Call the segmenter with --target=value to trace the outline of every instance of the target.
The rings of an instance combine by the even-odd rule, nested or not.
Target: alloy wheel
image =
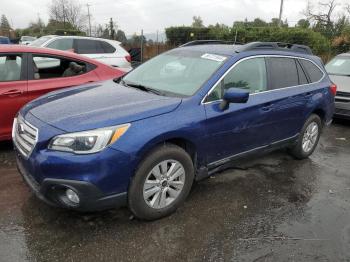
[[[184,186],[186,177],[185,170],[182,164],[178,161],[169,159],[161,162],[154,166],[147,176],[143,188],[143,195],[144,199],[148,206],[155,209],[159,209],[164,208],[168,206],[174,201],[178,198]]]

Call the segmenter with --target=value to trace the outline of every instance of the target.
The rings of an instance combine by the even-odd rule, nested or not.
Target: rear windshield
[[[350,55],[349,57],[345,56],[337,56],[328,63],[325,67],[328,74],[335,75],[341,75],[350,76]]]

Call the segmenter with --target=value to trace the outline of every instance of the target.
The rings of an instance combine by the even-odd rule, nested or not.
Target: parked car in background
[[[337,85],[338,89],[335,99],[335,117],[341,118],[350,119],[350,53],[344,53],[339,55],[334,58],[328,63],[327,63],[325,67],[329,75],[331,80]]]
[[[13,120],[15,116],[21,107],[28,102],[44,94],[58,89],[80,85],[86,83],[115,78],[121,76],[124,72],[99,62],[73,53],[43,48],[38,48],[16,45],[0,46],[0,107],[1,111],[0,118],[0,140],[7,140],[11,139],[11,132]]]
[[[109,65],[113,67],[116,67],[124,71],[129,71],[132,69],[131,64],[131,58],[128,52],[121,47],[121,43],[117,41],[105,39],[88,37],[74,36],[63,36],[47,35],[49,36],[44,36],[31,43],[31,46],[44,47],[66,51],[71,51],[99,61]]]
[[[8,37],[0,36],[0,44],[11,44],[11,42],[9,38]]]
[[[96,84],[86,85],[44,96],[22,108],[14,122],[13,139],[17,153],[18,168],[27,183],[39,198],[53,205],[78,210],[97,210],[127,205],[137,218],[150,220],[165,216],[175,211],[185,200],[190,191],[193,181],[206,177],[230,161],[287,146],[292,155],[299,159],[307,158],[315,150],[323,127],[331,123],[334,110],[334,96],[337,88],[329,79],[320,58],[313,56],[309,48],[301,45],[281,45],[277,43],[252,43],[243,46],[221,45],[193,45],[174,49],[149,60],[121,78]]]
[[[37,39],[36,37],[28,36],[22,36],[20,39],[19,44],[26,45],[30,44],[31,43]]]

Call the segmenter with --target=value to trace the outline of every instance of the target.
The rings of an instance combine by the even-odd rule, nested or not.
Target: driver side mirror
[[[230,103],[245,103],[248,101],[249,97],[249,91],[245,90],[247,89],[233,88],[226,89],[223,98],[223,100],[220,105],[220,109],[224,111],[224,110],[228,109]]]

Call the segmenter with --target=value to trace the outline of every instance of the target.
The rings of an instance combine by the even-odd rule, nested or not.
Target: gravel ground
[[[16,169],[14,155],[11,143],[0,143],[0,261],[176,261],[350,261],[350,122],[337,122],[324,131],[318,147],[310,159],[299,161],[292,158],[284,151],[278,151],[265,156],[243,161],[231,168],[196,184],[184,206],[171,216],[154,222],[144,222],[133,219],[127,208],[102,212],[85,214],[50,207],[36,199],[22,180]]]

